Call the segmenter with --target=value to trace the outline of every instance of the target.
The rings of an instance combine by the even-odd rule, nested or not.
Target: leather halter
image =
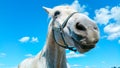
[[[65,40],[64,38],[65,34],[64,36],[64,30],[63,30],[67,23],[70,18],[76,13],[77,13],[79,12],[75,12],[73,13],[69,16],[67,18],[63,23],[62,26],[59,22],[55,22],[57,17],[57,15],[53,17],[52,23],[52,27],[53,37],[57,45],[59,45],[59,46],[64,48],[67,49],[68,49],[75,52],[78,50],[73,47],[68,46],[68,45]],[[56,29],[59,30],[62,40],[64,44],[64,45],[61,44],[56,41],[55,35],[55,31]],[[57,28],[53,25],[57,24],[59,27]]]

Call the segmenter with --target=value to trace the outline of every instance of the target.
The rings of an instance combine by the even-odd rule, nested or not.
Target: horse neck
[[[46,59],[46,63],[47,61],[48,68],[67,68],[66,64],[66,60],[65,49],[61,47],[56,44],[54,39],[53,38],[52,29],[49,29],[49,31],[47,41],[44,52],[44,56]]]

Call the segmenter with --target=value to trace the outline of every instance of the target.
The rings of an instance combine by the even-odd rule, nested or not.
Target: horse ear
[[[44,7],[43,5],[43,9],[50,15],[52,14],[53,10],[50,8]]]

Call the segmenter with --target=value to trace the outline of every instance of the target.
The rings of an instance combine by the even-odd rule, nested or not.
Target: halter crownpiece
[[[59,45],[59,46],[64,48],[67,49],[71,50],[72,51],[76,52],[77,50],[73,47],[68,46],[68,45],[65,40],[64,38],[65,34],[64,36],[64,31],[63,30],[66,25],[68,21],[71,17],[72,16],[76,13],[79,13],[77,12],[72,13],[69,17],[68,15],[67,19],[63,22],[62,26],[59,22],[56,22],[59,27],[60,28],[56,28],[54,27],[57,16],[58,14],[59,16],[60,12],[56,12],[54,17],[53,18],[52,22],[53,28],[52,26],[53,37],[57,45]],[[64,45],[61,44],[56,41],[55,36],[55,30],[57,29],[59,31],[64,44]]]

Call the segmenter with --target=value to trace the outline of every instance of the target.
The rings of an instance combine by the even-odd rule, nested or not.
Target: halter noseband
[[[53,37],[57,45],[59,45],[59,46],[64,48],[67,49],[71,50],[72,51],[76,52],[77,50],[73,47],[68,46],[68,45],[65,40],[64,37],[64,31],[63,30],[67,23],[71,16],[72,17],[75,13],[79,13],[77,12],[72,13],[69,17],[68,15],[67,19],[63,22],[62,26],[59,22],[56,22],[59,27],[60,28],[56,28],[54,27],[57,16],[54,16],[52,22],[53,28],[52,26]],[[55,36],[55,31],[54,33],[55,29],[58,29],[59,31],[64,44],[64,45],[61,44],[56,41]]]

